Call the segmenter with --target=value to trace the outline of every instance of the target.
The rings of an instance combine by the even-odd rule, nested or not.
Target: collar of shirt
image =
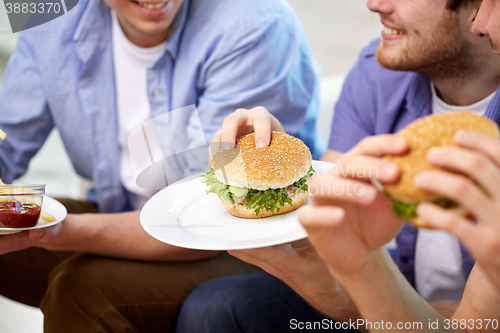
[[[393,125],[394,132],[404,127],[409,123],[419,118],[431,114],[432,110],[432,94],[430,80],[426,75],[416,74],[414,80],[408,91],[405,101],[407,106],[405,112],[406,110],[409,114],[406,118],[403,112],[399,112],[393,120],[394,127]],[[488,105],[485,116],[496,122],[500,127],[500,87],[499,87]],[[408,121],[400,121],[403,117],[408,119]]]
[[[426,76],[417,74],[412,85],[410,86],[406,101],[408,106],[407,111],[411,113],[416,118],[422,117],[431,113],[431,99],[432,93],[430,89],[430,79]]]
[[[500,126],[500,86],[497,90],[497,92],[488,106],[485,116],[493,120],[499,124]]]

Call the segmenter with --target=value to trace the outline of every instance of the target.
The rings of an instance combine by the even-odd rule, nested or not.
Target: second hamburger
[[[420,202],[427,201],[432,202],[444,208],[456,210],[463,215],[467,215],[465,211],[452,201],[436,194],[420,190],[414,184],[414,179],[417,174],[424,171],[437,170],[427,161],[427,153],[432,147],[456,146],[454,137],[459,130],[474,131],[499,139],[499,129],[496,123],[471,111],[455,111],[443,114],[427,116],[414,121],[396,134],[405,138],[409,144],[410,150],[407,154],[399,156],[386,156],[382,158],[398,165],[402,172],[401,177],[398,183],[385,186],[385,192],[392,198],[392,208],[395,213],[404,220],[410,222],[418,227],[427,227],[426,222],[417,216],[417,207]]]

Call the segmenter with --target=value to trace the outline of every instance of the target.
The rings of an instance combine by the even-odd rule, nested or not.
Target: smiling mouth
[[[387,35],[404,35],[404,32],[402,30],[394,29],[390,28],[386,26],[384,26],[383,32]]]
[[[147,9],[159,9],[164,7],[170,1],[168,0],[166,1],[159,2],[157,3],[146,2],[136,1],[132,1],[135,3],[142,7],[143,7]]]

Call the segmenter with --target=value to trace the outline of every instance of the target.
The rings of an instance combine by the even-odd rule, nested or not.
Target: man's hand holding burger
[[[395,199],[396,207],[386,198],[370,197],[370,184],[365,185],[368,192],[365,203],[360,196],[324,195],[314,195],[314,186],[319,180],[313,180],[311,186],[312,204],[299,210],[299,218],[308,232],[310,240],[318,253],[327,263],[332,273],[353,299],[363,317],[370,321],[382,318],[386,321],[417,321],[443,319],[435,310],[420,297],[404,278],[385,251],[380,248],[391,233],[397,235],[399,218],[384,217],[375,207],[385,207],[385,212],[392,204],[394,210],[408,216],[413,216],[413,207],[419,207],[418,212],[423,221],[417,221],[419,226],[436,227],[447,230],[458,229],[457,233],[469,241],[465,245],[475,249],[483,259],[480,267],[475,267],[467,285],[463,301],[453,318],[475,318],[472,309],[487,306],[494,310],[498,308],[498,298],[485,296],[491,289],[490,284],[485,282],[480,268],[488,265],[490,279],[498,284],[499,278],[499,192],[497,184],[500,184],[500,144],[498,140],[498,128],[486,119],[474,119],[470,113],[460,115],[454,120],[448,117],[422,119],[416,130],[421,135],[405,135],[408,154],[385,152],[376,147],[387,147],[372,142],[394,139],[394,136],[367,138],[338,160],[338,168],[352,167],[353,172],[344,172],[347,177],[357,178],[356,182],[365,177],[362,168],[376,167],[379,173],[378,179],[386,182],[385,191]],[[432,170],[432,166],[424,164],[427,149],[434,144],[448,146],[453,145],[453,134],[457,126],[471,126],[488,135],[459,133],[455,138],[460,147],[429,150],[429,160],[433,165],[456,173],[452,174],[438,170],[419,175],[414,182],[420,189],[409,189],[408,177],[413,184],[414,174],[420,173],[414,169]],[[411,197],[421,190],[435,196],[438,204],[446,199],[450,202],[443,208],[433,204],[418,204],[418,199]],[[478,223],[475,227],[466,219],[457,214],[459,206],[478,218]],[[331,187],[348,188],[347,181],[352,179],[333,178],[326,181]],[[401,175],[398,182],[393,182],[394,170],[387,162],[397,162]],[[374,159],[366,154],[379,155],[396,155],[388,158]],[[422,133],[429,133],[426,127],[432,128],[433,136],[423,137]],[[418,154],[421,162],[415,163]],[[361,183],[351,183],[352,188]],[[405,190],[397,187],[402,184]]]
[[[400,178],[401,170],[396,165],[377,157],[385,155],[401,155],[408,151],[408,142],[403,138],[393,135],[382,135],[367,138],[337,160],[338,178],[326,175],[311,180],[311,203],[298,211],[299,219],[308,232],[309,239],[318,254],[327,264],[332,274],[348,294],[359,312],[359,317],[371,322],[379,322],[382,318],[385,323],[391,322],[393,329],[400,322],[425,322],[438,320],[441,324],[445,321],[436,308],[450,316],[455,305],[433,306],[422,299],[404,277],[383,246],[397,235],[402,226],[402,219],[391,210],[392,201],[373,186],[369,179],[377,178],[383,185],[395,183]]]
[[[401,173],[396,165],[379,159],[378,156],[389,154],[397,155],[405,153],[408,148],[406,141],[402,138],[392,135],[381,135],[366,138],[337,160],[337,169],[325,175],[312,179],[310,184],[311,194],[311,204],[298,210],[299,219],[308,232],[309,238],[319,254],[328,264],[335,277],[345,275],[355,274],[359,271],[371,260],[374,255],[379,255],[382,247],[397,235],[402,226],[402,221],[392,212],[390,200],[370,183],[371,179],[377,179],[384,184],[397,181]]]
[[[468,249],[491,280],[500,290],[500,140],[476,132],[459,132],[455,137],[458,147],[437,148],[429,151],[428,160],[436,166],[456,173],[451,173],[440,171],[434,171],[419,174],[415,180],[416,186],[423,190],[435,193],[451,199],[463,207],[478,220],[476,224],[453,211],[446,210],[433,204],[427,203],[420,204],[418,208],[418,214],[430,226],[437,229],[445,230],[457,237],[462,244]]]

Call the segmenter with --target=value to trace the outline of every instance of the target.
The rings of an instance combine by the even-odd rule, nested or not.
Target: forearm
[[[334,293],[325,293],[317,292],[315,297],[313,298],[305,296],[306,301],[317,310],[326,316],[336,321],[343,322],[355,321],[362,318],[362,317],[356,305],[344,288],[333,280],[331,281],[336,284]],[[326,286],[321,286],[317,286],[326,289]],[[300,289],[297,292],[301,295]]]
[[[350,295],[360,311],[362,317],[366,322],[377,323],[386,322],[384,328],[371,330],[375,332],[392,331],[386,323],[390,323],[392,330],[402,324],[409,323],[413,325],[409,332],[436,332],[434,327],[429,327],[429,322],[438,322],[441,330],[446,331],[443,326],[445,318],[428,303],[422,299],[399,271],[385,250],[381,248],[373,257],[362,272],[358,272],[355,276],[338,276],[339,281]]]
[[[456,311],[459,305],[459,303],[431,303],[430,305],[445,318],[451,318]]]
[[[321,313],[334,320],[344,322],[355,321],[359,319],[364,319],[356,305],[346,290],[338,283],[336,283],[336,294],[332,297],[329,293],[323,294],[323,299],[317,297],[312,299],[305,296],[306,300]],[[456,311],[459,305],[458,303],[431,303],[430,305],[440,314],[445,318],[451,318]],[[301,293],[300,288],[297,292]]]
[[[476,264],[473,269],[469,277],[460,305],[451,320],[462,325],[465,323],[468,333],[488,332],[489,333],[498,332],[500,320],[500,292],[486,275],[481,267]]]
[[[141,226],[139,220],[140,211],[112,214],[82,214],[76,215],[70,214],[62,224],[62,229],[55,239],[43,246],[50,250],[83,252],[106,256],[137,260],[162,261],[173,261],[196,260],[214,256],[218,252],[190,250],[169,245],[161,242],[148,235]]]

